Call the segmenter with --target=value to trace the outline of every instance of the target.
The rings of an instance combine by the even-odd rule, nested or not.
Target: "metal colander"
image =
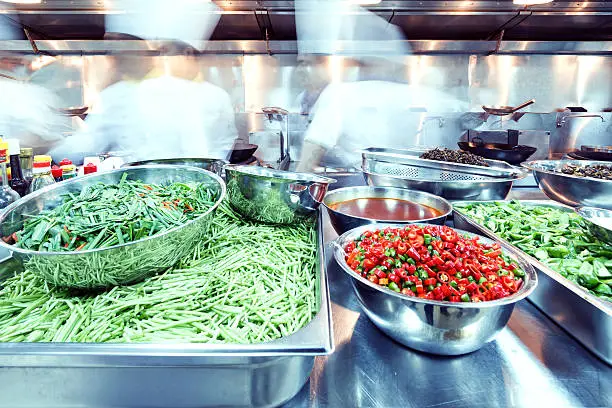
[[[493,179],[490,177],[467,173],[456,172],[433,168],[429,168],[406,164],[392,163],[377,161],[370,161],[367,166],[370,172],[380,174],[385,174],[409,179],[420,180],[443,181],[462,181],[466,180],[477,181],[483,181]]]
[[[424,151],[420,149],[397,149],[369,148],[362,151],[363,166],[368,168],[370,172],[400,177],[415,180],[440,181],[482,181],[515,178],[524,172],[504,162],[493,160],[485,160],[489,167],[424,159],[419,157]]]

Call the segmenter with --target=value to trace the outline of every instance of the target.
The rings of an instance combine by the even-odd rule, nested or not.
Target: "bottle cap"
[[[87,163],[84,167],[84,174],[90,174],[96,172],[97,172],[97,166],[93,163],[89,162],[91,163]]]
[[[65,165],[60,165],[60,168],[65,172],[71,172],[76,171],[76,166],[72,164],[63,164]]]
[[[59,165],[62,166],[71,165],[72,163],[72,161],[66,158],[65,158],[59,162]]]
[[[8,145],[8,151],[9,155],[16,155],[20,154],[20,144],[19,139],[11,138],[12,139],[7,139],[5,140]]]
[[[20,156],[24,156],[28,157],[33,155],[33,149],[29,147],[25,147],[20,149]]]
[[[51,161],[51,157],[47,155],[35,155],[33,161],[34,161],[33,166],[35,168],[41,168],[50,167]]]
[[[51,167],[51,171],[52,175],[54,178],[61,178],[63,174],[63,169],[55,165]]]

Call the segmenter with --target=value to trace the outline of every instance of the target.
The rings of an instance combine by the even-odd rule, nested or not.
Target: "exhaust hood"
[[[498,39],[503,32],[503,40],[514,41],[612,41],[612,1],[578,2],[555,1],[547,4],[527,6],[515,4],[512,0],[498,1],[414,1],[382,0],[376,3],[363,6],[401,28],[408,40],[455,40],[474,41]],[[104,21],[107,14],[125,12],[121,0],[43,0],[37,4],[23,4],[7,3],[0,0],[0,18],[27,28],[32,39],[37,40],[101,40],[104,33]],[[293,41],[296,37],[294,1],[215,1],[222,10],[221,19],[213,35],[212,40],[252,40]],[[367,4],[376,2],[364,0]],[[26,39],[25,33],[21,39]]]

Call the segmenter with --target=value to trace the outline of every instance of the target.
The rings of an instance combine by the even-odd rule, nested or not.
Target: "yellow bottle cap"
[[[50,156],[46,155],[35,155],[33,160],[35,164],[36,163],[50,163],[52,159],[51,158]]]

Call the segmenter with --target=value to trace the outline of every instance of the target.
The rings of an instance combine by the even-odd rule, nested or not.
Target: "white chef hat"
[[[299,54],[351,55],[359,59],[380,58],[402,62],[403,57],[411,52],[400,29],[382,18],[351,1],[343,0],[295,0],[297,40]]]
[[[108,15],[106,21],[106,31],[126,34],[148,40],[177,40],[199,49],[204,40],[208,40],[212,34],[220,18],[220,10],[211,0],[125,0],[120,4],[125,5],[124,14]]]

